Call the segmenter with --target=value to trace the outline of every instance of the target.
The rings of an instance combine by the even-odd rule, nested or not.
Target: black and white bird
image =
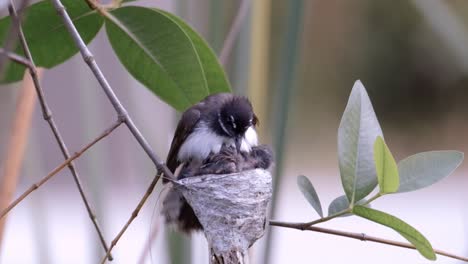
[[[258,121],[250,102],[246,97],[238,96],[227,93],[219,93],[207,97],[184,112],[178,124],[167,159],[167,166],[173,172],[181,163],[196,159],[201,161],[208,157],[210,153],[218,153],[223,145],[230,145],[235,146],[238,151],[250,152],[251,148],[259,143],[255,127]]]
[[[177,126],[167,159],[166,164],[170,171],[175,173],[178,168],[190,163],[201,163],[211,155],[219,153],[224,148],[234,149],[239,153],[248,153],[259,144],[255,127],[258,121],[250,102],[246,97],[238,96],[227,93],[219,93],[207,97],[184,112]],[[164,212],[167,222],[174,223],[183,231],[188,231],[201,229],[201,226],[192,209],[181,194],[173,191],[169,193],[164,202],[163,214]],[[186,177],[183,173],[177,178]]]

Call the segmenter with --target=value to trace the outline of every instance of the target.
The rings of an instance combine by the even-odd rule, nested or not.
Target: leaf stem
[[[348,209],[338,212],[332,215],[315,220],[310,222],[302,223],[298,224],[298,226],[301,226],[305,228],[308,227],[321,223],[326,222],[334,218],[339,217],[352,212],[352,210],[353,209],[349,208]]]
[[[379,192],[364,203],[363,204],[359,204],[357,205],[364,206],[369,205],[370,203],[384,195],[385,194],[383,194]]]

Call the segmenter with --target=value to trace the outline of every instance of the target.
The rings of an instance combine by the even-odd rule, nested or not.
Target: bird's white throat
[[[218,153],[223,145],[224,144],[235,146],[235,141],[231,138],[221,136],[211,131],[206,124],[200,124],[189,136],[182,145],[178,153],[177,159],[182,162],[191,159],[196,159],[203,160],[211,153]],[[249,127],[245,133],[241,145],[241,151],[250,152],[251,148],[258,145],[258,139],[256,131],[253,127]]]

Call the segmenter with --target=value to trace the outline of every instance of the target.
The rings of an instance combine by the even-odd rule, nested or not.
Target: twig
[[[99,141],[107,136],[123,122],[121,120],[117,120],[112,126],[107,129],[100,135],[81,149],[54,169],[46,176],[36,183],[34,184],[7,207],[1,211],[0,216],[0,220],[6,215],[18,204],[24,199],[31,193],[37,189],[49,180],[60,171],[74,160],[81,156],[81,155]]]
[[[34,83],[40,104],[44,120],[48,122],[49,126],[53,133],[63,155],[64,159],[69,159],[70,155],[67,147],[58,129],[54,120],[50,109],[45,99],[44,93],[38,78],[37,77],[37,70],[33,59],[27,42],[23,32],[22,27],[16,12],[14,5],[10,2],[9,8],[10,14],[13,20],[18,22],[18,27],[17,31],[19,35],[20,42],[27,60],[28,60],[30,64],[29,71]],[[72,175],[81,197],[85,205],[86,209],[99,237],[101,243],[105,251],[107,251],[108,247],[98,223],[94,212],[86,196],[78,173],[73,163],[74,162],[69,162],[68,167]],[[113,259],[111,255],[109,259]]]
[[[313,226],[305,227],[303,223],[293,223],[285,222],[270,220],[269,223],[271,226],[275,226],[295,229],[303,231],[305,230],[323,233],[345,237],[356,239],[363,241],[369,241],[383,244],[411,249],[416,249],[412,244],[391,240],[386,239],[367,235],[363,233],[357,233],[317,227]],[[456,255],[442,250],[434,249],[434,251],[436,254],[445,256],[451,258],[460,260],[468,263],[468,258]]]
[[[5,49],[1,48],[0,49],[0,54],[7,56],[7,58],[15,62],[23,65],[27,67],[27,68],[31,68],[32,67],[29,61],[25,58],[17,54],[11,52],[7,52]]]
[[[222,65],[226,66],[228,58],[231,52],[234,45],[236,39],[241,29],[242,23],[244,19],[248,13],[250,5],[250,0],[241,0],[240,6],[235,18],[230,28],[230,30],[225,40],[220,54],[219,59]]]
[[[131,217],[113,241],[109,249],[106,254],[107,257],[120,238],[137,215],[138,212],[143,205],[147,198],[151,193],[163,173],[165,178],[175,179],[172,173],[162,161],[158,157],[154,152],[151,147],[136,126],[126,110],[123,106],[106,79],[96,62],[92,54],[89,50],[79,34],[71,19],[60,0],[52,0],[52,2],[59,15],[63,19],[64,24],[78,48],[83,58],[93,73],[117,113],[119,120],[122,120],[143,149],[152,161],[156,167],[158,176],[156,176],[148,189],[148,191],[138,205]],[[105,12],[105,10],[100,10],[100,12]]]
[[[4,42],[4,46],[3,47],[6,52],[10,52],[15,46],[17,38],[16,37],[18,34],[18,29],[23,17],[24,12],[26,7],[29,3],[30,0],[22,0],[19,5],[19,11],[17,17],[17,19],[13,19],[9,29],[8,33]],[[0,79],[4,79],[3,78],[6,62],[7,57],[5,53],[1,54],[0,55]]]
[[[93,56],[82,39],[63,5],[60,0],[51,0],[58,13],[62,17],[65,26],[79,49],[84,60],[88,65],[116,111],[119,118],[123,120],[135,138],[155,165],[159,174],[163,173],[167,177],[174,179],[173,175],[171,172],[158,157],[154,152],[151,147],[136,126],[126,110],[123,106],[106,79],[96,62]]]
[[[160,174],[159,174],[155,176],[147,190],[135,209],[134,210],[126,223],[115,238],[113,240],[109,249],[104,257],[101,261],[101,264],[106,262],[106,260],[108,257],[111,251],[115,246],[121,237],[132,222],[138,215],[139,212],[150,195],[154,189],[160,177]]]
[[[8,144],[7,153],[1,177],[0,178],[0,208],[6,207],[10,202],[15,192],[18,180],[18,175],[21,168],[31,123],[31,119],[35,103],[35,94],[32,81],[29,75],[25,73],[17,104],[13,123]],[[0,246],[3,236],[6,219],[0,219]]]

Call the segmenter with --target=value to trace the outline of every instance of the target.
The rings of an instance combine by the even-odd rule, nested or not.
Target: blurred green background
[[[336,138],[339,121],[354,81],[360,79],[367,88],[388,144],[397,160],[421,151],[451,149],[468,152],[468,2],[463,0],[410,0],[381,1],[365,0],[299,1],[247,0],[151,1],[136,1],[135,4],[161,8],[180,15],[204,37],[219,55],[236,16],[241,16],[240,30],[225,61],[225,68],[236,93],[249,96],[260,119],[259,131],[261,142],[272,145],[276,153],[276,191],[271,218],[288,221],[308,221],[317,217],[295,186],[296,176],[300,174],[308,176],[314,184],[325,207],[334,198],[342,194],[336,151]],[[104,254],[68,170],[63,171],[31,196],[9,214],[5,233],[0,246],[0,263],[96,263]],[[76,164],[106,237],[110,241],[125,222],[154,175],[153,165],[127,130],[122,127],[77,160]],[[468,255],[468,211],[465,203],[468,166],[465,162],[452,176],[433,186],[418,192],[391,196],[376,202],[375,206],[398,216],[419,229],[438,248],[462,255]],[[46,97],[71,152],[76,151],[106,128],[115,118],[114,111],[79,55],[63,64],[44,73],[43,83]],[[268,235],[252,248],[252,263],[336,263],[351,262],[372,263],[426,263],[417,252],[319,234],[271,227]],[[134,80],[119,63],[102,32],[89,46],[113,88],[159,156],[166,156],[178,117],[177,113]],[[161,187],[158,187],[141,213],[114,250],[115,263],[177,263],[168,256],[167,230],[159,214]],[[36,105],[25,158],[16,196],[63,161],[58,148]],[[4,158],[18,91],[17,84],[0,88],[0,167]],[[402,240],[395,232],[359,219],[349,217],[327,223],[323,226]],[[206,263],[208,253],[203,235],[196,235],[190,240],[188,249],[178,250],[179,263]],[[450,259],[440,257],[436,263],[458,263]]]

